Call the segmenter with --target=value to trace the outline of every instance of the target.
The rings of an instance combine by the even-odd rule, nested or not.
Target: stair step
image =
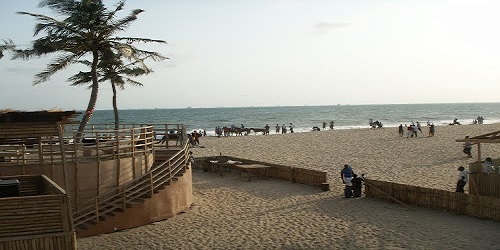
[[[126,204],[127,208],[130,208],[136,205],[139,205],[144,203],[145,201],[145,199],[144,199],[136,198],[138,199],[134,199],[133,201],[126,202],[128,203]]]

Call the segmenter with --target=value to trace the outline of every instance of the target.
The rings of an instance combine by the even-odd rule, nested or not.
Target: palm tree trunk
[[[77,141],[80,142],[82,138],[83,132],[85,129],[94,111],[95,105],[97,100],[99,84],[98,83],[97,69],[98,61],[98,51],[94,49],[93,54],[93,60],[91,70],[92,79],[91,96],[88,105],[87,109],[80,123],[78,131],[76,137]]]
[[[113,98],[112,101],[114,113],[115,124],[115,130],[118,130],[119,128],[119,115],[117,105],[117,93],[115,84],[112,82],[111,82],[113,94]]]

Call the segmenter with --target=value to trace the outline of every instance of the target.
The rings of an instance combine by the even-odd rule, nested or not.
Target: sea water
[[[246,128],[264,128],[267,123],[270,127],[271,134],[274,133],[276,125],[282,126],[283,124],[288,127],[292,122],[296,132],[310,132],[314,126],[323,129],[323,122],[327,122],[327,129],[329,129],[329,123],[334,120],[334,129],[345,129],[368,128],[369,119],[382,122],[384,127],[395,127],[419,121],[424,126],[429,122],[437,126],[450,124],[456,117],[461,124],[470,124],[479,116],[483,116],[485,124],[500,122],[500,103],[455,103],[453,104],[397,104],[375,105],[349,105],[315,106],[243,107],[197,108],[169,109],[135,109],[119,110],[120,123],[150,124],[184,124],[189,132],[202,129],[206,130],[208,135],[214,135],[215,127],[233,126],[240,127],[242,123]],[[95,124],[114,123],[113,110],[96,110],[89,123]]]

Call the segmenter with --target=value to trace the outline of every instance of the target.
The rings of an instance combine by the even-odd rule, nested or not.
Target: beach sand
[[[78,239],[78,249],[467,249],[500,249],[500,224],[496,222],[415,207],[415,211],[410,211],[399,205],[366,198],[344,199],[339,172],[344,164],[350,164],[356,173],[366,173],[366,178],[390,181],[452,191],[455,187],[458,165],[466,165],[475,159],[466,158],[462,151],[462,144],[454,141],[467,135],[474,136],[500,130],[499,124],[436,127],[436,136],[427,138],[428,128],[423,128],[425,135],[414,138],[398,137],[397,128],[341,130],[262,136],[245,136],[225,138],[201,138],[201,147],[192,149],[195,157],[225,155],[291,166],[323,170],[328,172],[331,191],[322,193],[319,188],[273,179],[267,180],[259,179],[248,182],[234,174],[226,175],[222,178],[216,174],[193,170],[194,205],[191,209],[172,218],[149,225],[110,234]],[[482,144],[482,158],[489,156],[496,158],[500,155],[500,144]],[[473,147],[473,155],[477,155],[477,148]]]

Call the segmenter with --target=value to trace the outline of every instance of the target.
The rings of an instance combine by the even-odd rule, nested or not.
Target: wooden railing
[[[151,198],[153,194],[157,192],[176,179],[176,175],[181,174],[189,164],[189,143],[184,143],[183,148],[168,160],[150,169],[150,171],[131,182],[116,188],[104,194],[98,196],[84,204],[80,205],[77,211],[73,213],[74,226],[77,228],[90,224],[96,224],[104,218],[111,215],[115,212],[123,211],[127,208],[139,203],[143,203],[145,199]]]
[[[155,146],[170,147],[183,147],[188,136],[185,136],[185,127],[181,124],[153,124],[143,125],[133,124],[121,125],[119,130],[114,130],[114,127],[108,124],[102,124],[98,125],[91,125],[81,138],[77,138],[78,133],[74,125],[65,125],[63,139],[64,145],[62,150],[57,135],[34,138],[26,138],[15,140],[11,145],[0,145],[0,164],[13,164],[17,165],[40,164],[61,164],[64,155],[67,162],[87,162],[132,157],[136,155],[151,153],[154,151]],[[166,143],[160,144],[160,140],[166,134]]]

